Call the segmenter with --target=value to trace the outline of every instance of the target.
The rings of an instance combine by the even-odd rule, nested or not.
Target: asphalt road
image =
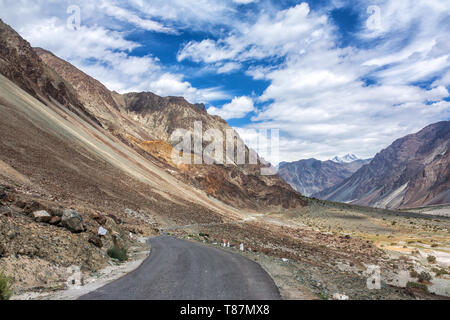
[[[80,298],[82,300],[204,300],[208,299],[215,300],[260,300],[281,299],[279,291],[271,277],[256,263],[238,254],[234,254],[226,251],[166,236],[160,236],[150,239],[152,247],[150,255],[139,268],[119,279]]]

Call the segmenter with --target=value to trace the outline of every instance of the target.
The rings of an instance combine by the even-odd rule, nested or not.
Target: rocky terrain
[[[275,279],[287,298],[331,298],[336,294],[345,294],[354,299],[425,299],[436,298],[420,286],[438,287],[434,292],[444,295],[448,277],[448,220],[425,219],[413,213],[396,213],[308,199],[302,196],[277,176],[261,176],[259,172],[264,163],[253,165],[193,165],[172,162],[173,142],[168,138],[177,127],[192,130],[193,121],[203,121],[203,130],[213,127],[222,131],[230,128],[226,122],[205,112],[204,106],[191,104],[179,97],[160,97],[150,93],[133,93],[121,95],[110,91],[100,83],[43,49],[34,49],[13,30],[0,22],[0,154],[0,269],[11,277],[14,293],[46,292],[67,288],[74,270],[80,270],[85,278],[92,278],[105,267],[120,263],[109,256],[106,251],[114,246],[128,249],[141,247],[140,238],[166,233],[216,246],[225,239],[236,249],[238,244],[243,243],[249,256],[261,263]],[[377,264],[382,267],[384,278],[381,290],[367,291],[365,272],[367,264]],[[419,282],[415,274],[405,279],[400,271],[430,272],[434,278],[417,284],[421,289],[406,287],[407,281]],[[416,154],[428,154],[430,149],[420,147]],[[436,262],[426,262],[429,254],[435,254]],[[407,259],[398,254],[407,249]],[[436,156],[429,163],[437,167]]]
[[[310,196],[314,194],[322,191],[340,183],[344,180],[349,177],[364,165],[370,162],[370,159],[365,160],[354,158],[347,162],[341,161],[336,161],[330,160],[326,161],[322,161],[314,159],[309,159],[301,160],[289,163],[284,162],[280,164],[279,171],[279,175],[297,191],[306,196]]]
[[[341,183],[317,194],[318,198],[385,208],[407,208],[418,207],[426,205],[445,204],[450,202],[450,121],[444,121],[430,125],[418,132],[397,140],[392,145],[378,153],[368,165],[362,167],[350,177]]]
[[[166,231],[172,235],[217,246],[226,243],[227,249],[244,254],[262,265],[274,279],[285,299],[342,299],[344,295],[349,299],[376,300],[389,299],[444,299],[450,295],[450,244],[449,240],[450,220],[443,218],[438,219],[425,215],[407,213],[314,200],[310,200],[308,206],[282,213],[276,212],[251,216],[243,221],[194,225],[172,228]],[[380,272],[380,288],[370,290],[367,285],[371,266],[376,266]],[[242,243],[244,251],[240,250]]]

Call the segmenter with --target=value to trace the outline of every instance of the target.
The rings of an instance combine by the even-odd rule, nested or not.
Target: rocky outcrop
[[[355,172],[364,165],[370,162],[370,159],[364,160],[356,160],[349,162],[326,161],[322,161],[314,159],[307,159],[289,163],[280,163],[279,175],[297,191],[307,196],[309,196],[331,187],[341,182],[352,175]]]
[[[67,209],[63,211],[63,214],[61,220],[61,225],[66,228],[70,231],[74,233],[77,233],[84,232],[86,228],[85,227],[82,216],[77,212],[73,210]]]
[[[450,121],[443,121],[431,125],[418,132],[397,140],[391,145],[377,154],[370,164],[364,166],[343,182],[318,194],[320,198],[343,202],[347,202],[364,205],[389,208],[396,208],[417,207],[426,205],[450,203]]]

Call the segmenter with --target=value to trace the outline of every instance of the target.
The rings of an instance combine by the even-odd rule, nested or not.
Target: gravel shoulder
[[[60,290],[53,292],[29,292],[13,296],[11,300],[76,300],[85,295],[109,284],[123,277],[137,269],[141,266],[143,262],[147,259],[151,252],[150,245],[147,245],[147,249],[143,250],[142,249],[135,251],[131,247],[129,260],[123,263],[113,262],[108,266],[93,275],[86,278],[75,273],[73,277],[68,279],[76,279],[78,283],[82,282],[83,285],[78,284],[74,285],[68,284],[68,288],[64,290]],[[147,238],[143,237],[140,241],[147,242]]]

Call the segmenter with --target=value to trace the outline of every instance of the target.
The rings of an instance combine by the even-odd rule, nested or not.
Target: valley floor
[[[241,221],[223,224],[202,224],[170,229],[169,234],[220,247],[222,242],[230,243],[230,248],[223,249],[239,252],[261,264],[274,279],[285,299],[330,299],[344,295],[351,299],[438,299],[450,296],[450,219],[406,214],[382,210],[328,203],[324,204],[313,202],[307,207],[289,212],[252,215]],[[381,279],[381,289],[368,290],[367,279],[372,276],[371,266],[379,267]],[[421,279],[428,274],[432,279]],[[244,248],[243,252],[239,250],[242,242]]]

